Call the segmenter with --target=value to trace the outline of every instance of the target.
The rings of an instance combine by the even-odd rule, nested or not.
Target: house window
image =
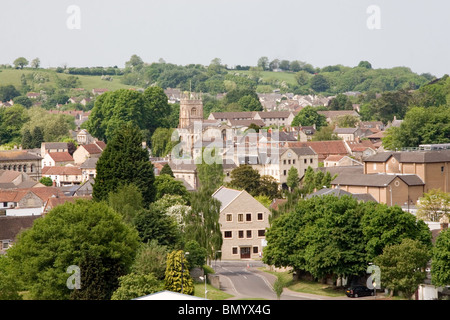
[[[246,233],[246,237],[248,238],[252,238],[252,231],[251,230],[247,230]]]
[[[238,222],[243,222],[243,214],[238,214]]]
[[[232,220],[232,214],[226,214],[226,220],[227,222],[231,222]]]
[[[373,170],[376,170],[376,163],[373,163]]]
[[[287,172],[286,170],[283,170],[283,175],[286,176]]]
[[[293,159],[292,162],[292,164],[295,164],[295,159]]]
[[[251,221],[251,213],[247,213],[246,216],[246,221]]]
[[[306,164],[307,163],[307,159],[304,159],[304,163]]]
[[[284,159],[283,162],[284,166],[286,163],[286,159]]]
[[[244,239],[244,231],[240,230],[238,232],[238,238],[242,239],[243,237]]]
[[[257,219],[258,221],[262,221],[263,219],[263,213],[257,213]]]
[[[441,171],[443,174],[444,170],[444,166],[441,166]]]
[[[291,164],[291,160],[288,160],[288,164]]]
[[[258,230],[258,237],[264,237],[265,235],[265,229],[261,229],[263,230]]]
[[[232,231],[225,231],[224,234],[224,238],[231,238],[232,236]]]
[[[3,250],[4,249],[7,249],[9,245],[9,242],[8,241],[4,241],[2,245]]]
[[[310,162],[311,163],[313,163],[313,159],[311,157]]]
[[[237,247],[233,247],[232,250],[232,254],[234,255],[238,254],[238,248]]]
[[[256,246],[254,246],[253,249],[253,253],[256,254],[260,251],[257,249],[260,249]]]

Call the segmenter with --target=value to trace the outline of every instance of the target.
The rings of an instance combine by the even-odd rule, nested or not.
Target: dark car
[[[365,286],[359,285],[357,286],[353,286],[348,288],[345,292],[345,294],[349,297],[355,298],[363,296],[373,296],[374,294],[374,290],[367,287]]]

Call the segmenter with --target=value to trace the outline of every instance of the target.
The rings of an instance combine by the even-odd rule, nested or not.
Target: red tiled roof
[[[42,170],[42,175],[80,175],[82,174],[82,170],[78,167],[74,166],[61,166],[59,167],[44,167]]]
[[[82,147],[90,154],[99,154],[103,151],[102,150],[97,144],[93,143],[94,144],[90,144],[79,146]]]
[[[72,161],[74,160],[72,156],[67,152],[50,152],[49,155],[55,162],[61,162]]]

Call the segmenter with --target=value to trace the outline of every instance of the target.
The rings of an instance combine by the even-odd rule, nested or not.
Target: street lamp
[[[206,274],[203,276],[198,277],[202,280],[204,280],[205,286],[205,299],[207,299],[207,291],[208,293],[207,288],[207,278]]]
[[[181,293],[183,293],[183,282],[184,266],[184,258],[186,258],[186,255],[189,255],[189,252],[185,252],[183,255],[183,256],[181,260],[182,271],[181,274]]]

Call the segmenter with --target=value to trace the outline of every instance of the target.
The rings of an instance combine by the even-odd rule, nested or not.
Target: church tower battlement
[[[203,105],[202,101],[201,94],[197,93],[193,93],[189,92],[190,93],[182,93],[180,101],[180,105],[179,128],[183,129],[194,123],[194,121],[203,121]]]

